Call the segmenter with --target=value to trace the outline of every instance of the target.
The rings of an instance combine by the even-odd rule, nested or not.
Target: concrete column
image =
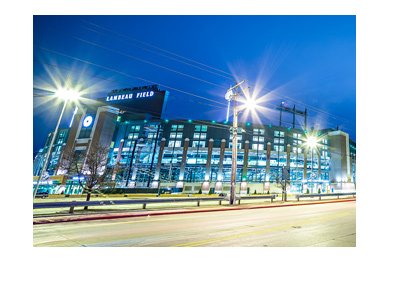
[[[267,144],[266,162],[266,173],[265,182],[269,182],[270,180],[270,167],[271,151],[271,144],[269,141]]]
[[[307,181],[306,183],[307,179],[307,152],[308,150],[305,146],[303,149],[304,158],[303,173],[303,192],[306,192],[307,188]]]
[[[244,146],[244,157],[243,166],[242,177],[242,181],[247,181],[247,177],[248,161],[249,146],[249,142],[250,141],[246,140]]]
[[[187,159],[187,154],[189,143],[189,138],[185,138],[183,150],[183,152],[181,164],[179,177],[179,181],[177,183],[177,187],[179,188],[183,188],[184,173]]]
[[[154,179],[152,183],[152,187],[155,188],[159,187],[159,181],[161,165],[162,160],[165,146],[166,142],[166,138],[162,138],[160,144],[159,152],[158,157],[157,164],[155,172]]]
[[[223,139],[221,141],[220,151],[219,166],[219,168],[217,177],[217,181],[222,181],[223,179],[223,164],[225,148],[226,141],[227,140]]]
[[[204,193],[208,193],[210,189],[210,182],[211,164],[212,153],[213,145],[213,141],[215,141],[211,138],[210,140],[209,138],[208,149],[207,160],[206,165],[206,169],[205,178],[202,184],[202,192]]]
[[[244,146],[244,157],[242,175],[242,182],[240,185],[240,189],[241,193],[247,193],[247,188],[248,184],[247,181],[248,163],[249,144],[249,142],[250,141],[246,140]]]
[[[121,157],[121,155],[124,143],[124,139],[121,139],[120,142],[118,149],[117,158],[116,157],[116,162],[113,168],[112,179],[114,181],[116,177],[116,174],[118,170],[118,165],[120,161]]]
[[[290,169],[290,150],[291,148],[290,144],[287,144],[286,157],[286,167]]]
[[[269,141],[267,144],[266,161],[266,168],[265,170],[266,172],[264,184],[264,192],[268,192],[270,189],[270,166],[271,148],[271,144]]]
[[[212,154],[213,144],[214,140],[211,138],[210,140],[209,138],[208,149],[207,160],[206,164],[206,168],[205,181],[210,181],[211,166],[211,162]]]
[[[285,194],[285,201],[287,201],[287,193],[288,187],[290,188],[290,181],[291,181],[290,176],[290,164],[291,154],[290,152],[291,148],[290,144],[287,144],[286,153],[286,167],[289,173],[288,176],[287,180],[289,181],[289,186],[287,186],[286,185]]]
[[[321,180],[321,156],[320,152],[317,152],[318,158],[318,180]]]

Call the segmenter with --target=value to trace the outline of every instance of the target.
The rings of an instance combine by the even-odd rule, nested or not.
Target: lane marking
[[[202,246],[206,244],[220,242],[240,238],[248,236],[263,234],[271,232],[283,230],[292,228],[293,224],[311,225],[311,224],[319,222],[326,222],[332,220],[334,220],[338,218],[348,216],[354,212],[348,211],[341,211],[343,212],[333,215],[331,214],[325,215],[322,217],[315,218],[311,218],[289,223],[280,226],[270,227],[264,228],[266,227],[260,227],[262,228],[254,231],[244,232],[241,233],[212,238],[198,241],[185,243],[174,245],[176,247],[189,247]]]

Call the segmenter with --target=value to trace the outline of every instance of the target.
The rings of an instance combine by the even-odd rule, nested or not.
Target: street
[[[203,246],[266,246],[270,247],[285,246],[356,246],[356,201],[315,205],[309,205],[278,208],[230,211],[171,215],[151,217],[143,217],[109,220],[88,221],[37,225],[33,226],[33,246],[92,246],[96,247],[105,246],[180,246],[184,247]]]

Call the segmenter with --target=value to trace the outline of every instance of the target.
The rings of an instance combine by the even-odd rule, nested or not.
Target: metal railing
[[[320,194],[306,194],[296,195],[297,202],[298,200],[299,202],[300,198],[306,198],[319,197],[319,199],[320,201],[322,197],[329,197],[336,196],[338,200],[340,196],[353,196],[353,199],[356,195],[356,192],[353,192],[349,193],[338,193]]]
[[[69,208],[69,213],[73,213],[75,207],[96,206],[105,206],[122,205],[137,204],[141,204],[143,209],[146,209],[147,204],[166,203],[195,202],[200,206],[200,202],[218,201],[220,206],[222,203],[222,201],[227,200],[227,197],[218,197],[214,198],[182,198],[152,199],[118,200],[89,201],[79,201],[59,202],[55,202],[33,203],[33,209],[65,208]],[[270,195],[266,196],[237,197],[238,205],[241,200],[262,199],[270,199],[272,203],[276,195]]]

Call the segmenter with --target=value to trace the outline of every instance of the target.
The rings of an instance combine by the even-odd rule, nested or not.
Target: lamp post
[[[39,175],[33,194],[33,199],[35,198],[38,189],[44,172],[47,168],[47,166],[53,145],[58,132],[59,126],[64,112],[69,101],[70,100],[74,100],[78,98],[79,98],[80,94],[76,91],[68,89],[61,89],[57,91],[56,90],[55,96],[62,98],[64,101],[63,107],[61,112],[55,129],[48,149],[43,166],[43,167],[40,172]]]
[[[238,115],[237,104],[238,94],[237,89],[244,81],[244,80],[229,89],[228,90],[224,98],[229,101],[233,101],[233,114],[232,137],[232,167],[231,174],[230,203],[232,206],[235,202],[235,191],[237,164],[237,145],[238,123]]]

